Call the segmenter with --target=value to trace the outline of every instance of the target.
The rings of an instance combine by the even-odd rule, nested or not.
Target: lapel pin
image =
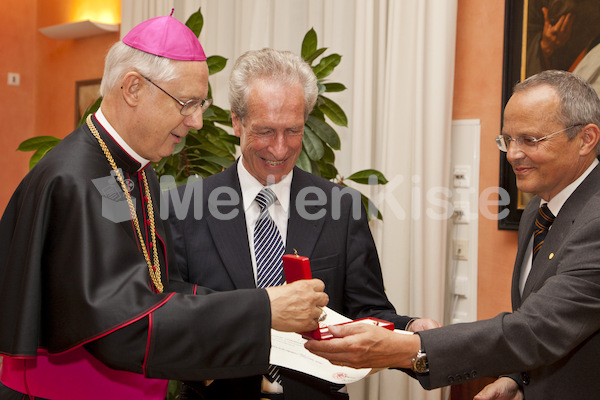
[[[554,253],[550,253],[549,255],[549,259],[552,259],[554,257]]]

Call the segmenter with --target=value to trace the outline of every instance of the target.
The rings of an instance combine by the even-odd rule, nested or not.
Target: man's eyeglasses
[[[496,143],[499,149],[504,152],[508,152],[510,145],[513,141],[523,150],[536,151],[538,147],[538,143],[560,133],[579,126],[583,126],[585,124],[576,124],[558,131],[539,138],[534,137],[529,135],[521,135],[515,138],[513,138],[507,135],[500,135],[495,138]]]
[[[180,113],[181,115],[186,116],[192,115],[200,107],[204,113],[212,103],[213,99],[204,99],[200,100],[196,99],[188,100],[187,102],[183,102],[178,99],[159,86],[147,77],[143,76],[146,80],[155,86],[159,89],[177,102],[182,106]]]

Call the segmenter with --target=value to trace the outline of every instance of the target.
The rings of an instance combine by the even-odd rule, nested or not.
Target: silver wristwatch
[[[428,361],[426,353],[421,350],[419,350],[415,357],[415,358],[412,359],[412,370],[417,373],[420,374],[424,374],[429,372],[429,368]]]

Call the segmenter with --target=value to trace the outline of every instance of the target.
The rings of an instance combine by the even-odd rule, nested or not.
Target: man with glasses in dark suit
[[[394,367],[410,369],[425,389],[455,384],[485,376],[503,376],[476,395],[475,400],[531,400],[564,399],[595,400],[600,392],[600,380],[596,378],[600,348],[600,175],[598,161],[600,130],[600,100],[590,84],[566,71],[548,70],[533,76],[518,84],[505,108],[502,135],[496,138],[499,149],[505,152],[514,171],[519,190],[535,194],[525,209],[520,222],[518,248],[514,269],[511,292],[513,312],[500,314],[495,318],[420,332],[410,337],[367,326],[330,328],[336,338],[324,342],[310,341],[305,345],[308,349],[337,363],[355,367]]]

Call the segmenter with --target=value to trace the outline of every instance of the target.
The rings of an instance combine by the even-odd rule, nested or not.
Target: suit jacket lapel
[[[293,254],[295,248],[299,255],[305,256],[310,258],[315,246],[324,222],[325,218],[319,218],[315,220],[310,220],[302,217],[298,212],[296,201],[299,192],[302,188],[311,186],[310,176],[307,172],[295,167],[290,192],[290,205],[285,254]],[[311,205],[305,207],[306,212],[311,215],[323,208],[322,206],[317,206]],[[313,198],[310,194],[307,199]]]
[[[568,204],[565,203],[554,222],[545,239],[543,245],[537,254],[535,259],[532,264],[531,269],[523,289],[522,300],[526,299],[533,289],[539,287],[540,283],[543,283],[547,277],[554,274],[555,270],[552,266],[554,256],[563,242],[564,238],[567,234],[572,224],[572,211],[574,211],[572,207],[564,207]],[[529,239],[533,233],[533,221],[531,231]]]
[[[518,239],[518,249],[513,272],[511,290],[511,298],[513,310],[519,308],[521,304],[521,296],[519,288],[521,274],[528,244],[533,234],[535,217],[536,217],[538,206],[540,199],[536,196],[531,199],[522,216],[521,216]]]
[[[554,260],[560,259],[559,255],[560,249],[574,222],[580,215],[581,211],[592,195],[598,191],[598,186],[600,183],[600,168],[596,167],[584,181],[580,184],[563,205],[545,239],[543,245],[537,255],[523,291],[523,299],[527,297],[533,290],[541,285],[550,276],[555,274]]]
[[[203,194],[208,197],[211,191],[219,187],[231,187],[240,196],[239,201],[232,206],[220,206],[219,211],[223,214],[236,213],[235,217],[228,219],[220,219],[213,215],[207,209],[207,223],[214,241],[215,245],[227,271],[236,288],[256,288],[249,247],[247,230],[240,185],[237,173],[237,162],[233,165],[217,176],[206,186],[207,192]]]

